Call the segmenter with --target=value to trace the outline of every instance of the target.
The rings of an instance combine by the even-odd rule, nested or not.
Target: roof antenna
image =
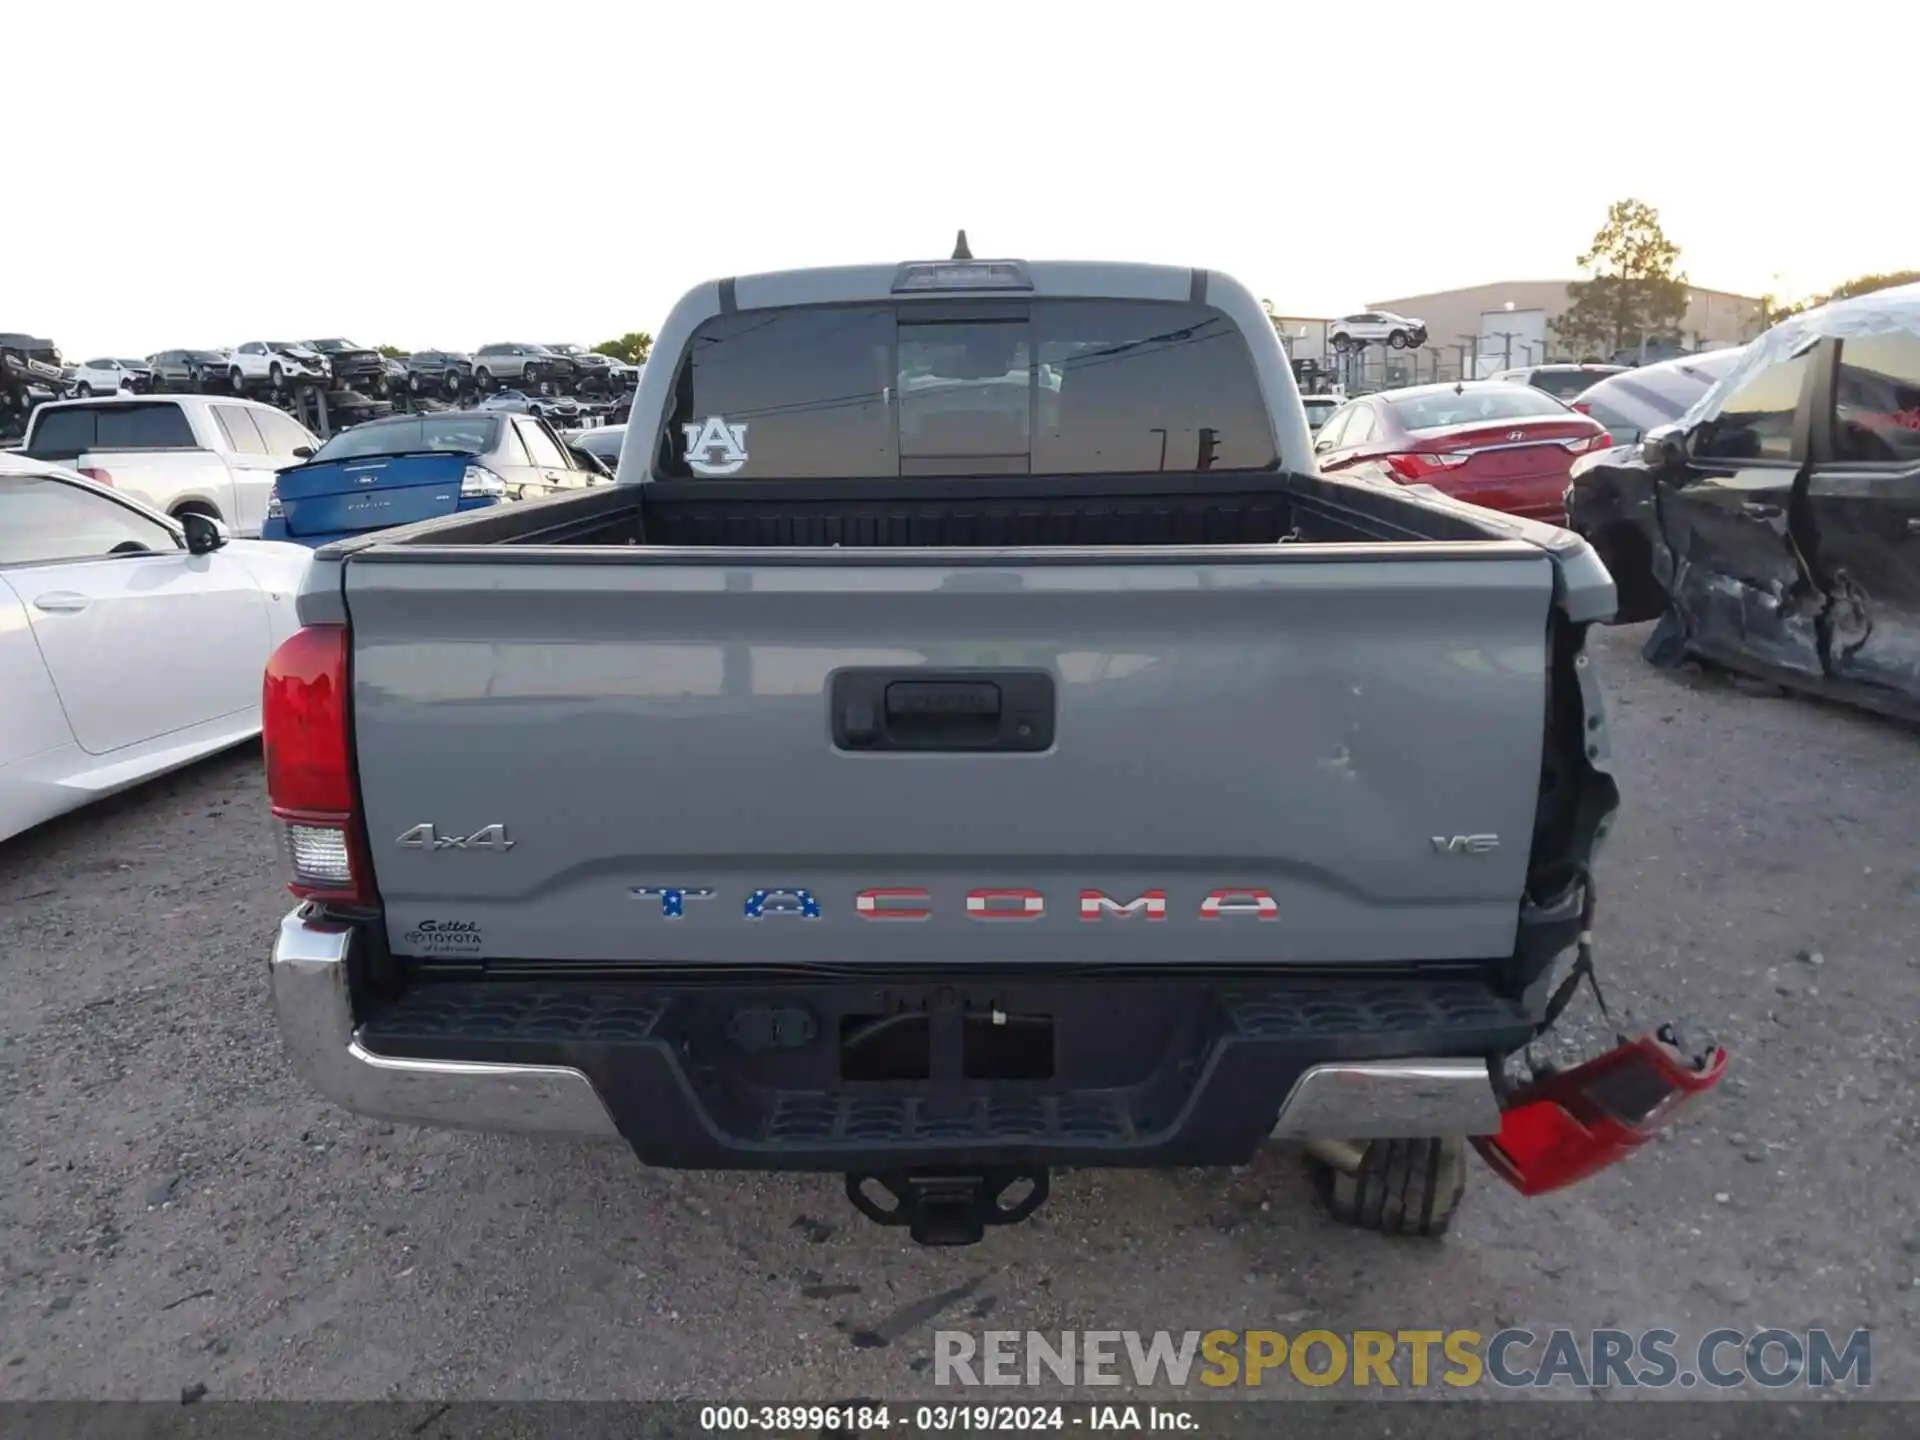
[[[958,233],[954,250],[951,259],[956,260],[970,260],[974,258],[968,243],[965,230],[961,229]]]

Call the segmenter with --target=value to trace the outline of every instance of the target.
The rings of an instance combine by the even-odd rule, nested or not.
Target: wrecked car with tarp
[[[1567,495],[1568,525],[1591,543],[1615,577],[1619,600],[1614,624],[1661,620],[1646,644],[1648,659],[1666,667],[1692,658],[1909,720],[1920,721],[1920,285],[1909,285],[1827,305],[1774,326],[1678,422],[1649,431],[1638,444],[1597,453],[1576,464]]]

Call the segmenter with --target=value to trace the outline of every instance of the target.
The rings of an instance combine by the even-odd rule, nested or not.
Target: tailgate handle
[[[831,685],[831,727],[836,748],[851,751],[989,752],[1034,752],[1051,747],[1055,726],[1055,691],[1052,673],[1040,670],[943,672],[853,669],[836,672]]]

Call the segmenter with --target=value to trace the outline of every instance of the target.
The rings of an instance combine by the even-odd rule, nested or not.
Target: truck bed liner
[[[796,548],[1074,548],[1261,545],[1275,543],[1486,542],[1520,537],[1520,529],[1501,517],[1405,503],[1399,493],[1288,472],[1170,479],[1152,474],[1047,479],[1042,493],[1025,477],[828,482],[657,481],[489,510],[382,538],[407,547],[415,559],[423,548],[473,545],[765,549]]]

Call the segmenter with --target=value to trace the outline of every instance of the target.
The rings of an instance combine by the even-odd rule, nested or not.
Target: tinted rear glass
[[[1226,316],[1206,306],[1163,302],[1064,300],[1023,303],[923,303],[742,312],[712,319],[696,330],[683,359],[655,465],[663,477],[726,476],[745,479],[884,478],[906,475],[1023,474],[1052,475],[1266,469],[1276,465],[1275,444],[1245,342]]]
[[[500,419],[488,416],[456,415],[369,423],[338,434],[321,446],[313,457],[316,462],[430,451],[484,455],[493,449],[499,433]]]
[[[1611,411],[1633,421],[1642,430],[1678,420],[1711,386],[1712,378],[1663,367],[1613,377],[1590,393],[1588,401],[1606,403]]]
[[[1563,399],[1570,399],[1582,393],[1603,377],[1605,372],[1585,371],[1561,371],[1541,370],[1533,372],[1528,382],[1532,387],[1550,395]]]
[[[132,450],[195,447],[191,426],[177,405],[168,403],[134,404],[116,402],[92,406],[67,406],[42,412],[34,429],[34,439],[27,452],[41,458],[71,457],[87,450]]]
[[[1388,409],[1408,432],[1439,429],[1462,424],[1569,415],[1567,407],[1552,397],[1526,386],[1474,385],[1388,400]]]

